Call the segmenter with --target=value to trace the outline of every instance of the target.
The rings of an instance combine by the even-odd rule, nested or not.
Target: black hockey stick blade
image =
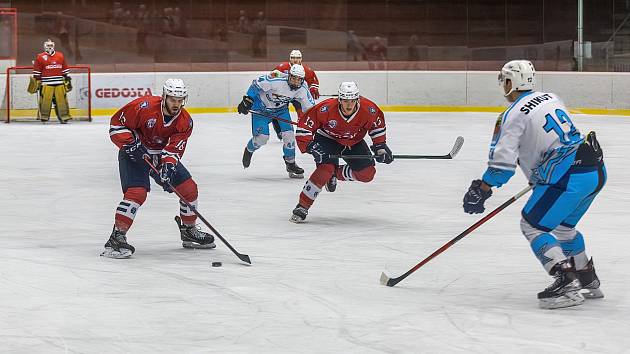
[[[522,196],[532,189],[532,186],[528,186],[506,201],[498,207],[461,233],[442,246],[402,275],[395,278],[390,278],[384,273],[381,274],[380,283],[387,286],[392,287],[400,282],[434,258],[446,250],[479,227]]]
[[[176,194],[185,205],[193,211],[193,212],[225,245],[242,261],[251,265],[251,261],[248,255],[239,253],[201,214],[197,209],[186,200],[183,196],[171,183],[167,181],[166,183],[169,188]],[[159,174],[160,173],[150,160],[146,154],[144,157],[145,161],[155,173]]]
[[[444,155],[393,155],[394,159],[452,159],[458,154],[462,147],[464,142],[464,138],[462,136],[458,136],[451,150],[448,154]],[[329,158],[355,159],[373,159],[377,157],[374,155],[330,155]]]

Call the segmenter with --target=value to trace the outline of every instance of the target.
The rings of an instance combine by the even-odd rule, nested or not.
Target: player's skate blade
[[[576,292],[568,292],[560,296],[552,298],[539,299],[539,307],[542,309],[555,309],[576,306],[584,304],[585,298],[579,292],[575,291]]]
[[[112,248],[107,247],[100,255],[100,256],[110,258],[121,259],[128,258],[134,253],[130,251],[132,250],[122,248],[118,251],[117,251]]]
[[[216,248],[216,244],[215,243],[207,244],[204,245],[189,241],[182,241],[182,247],[184,248],[197,249],[212,249]]]
[[[604,295],[602,291],[598,288],[596,289],[582,289],[580,292],[585,299],[597,299],[604,298]]]

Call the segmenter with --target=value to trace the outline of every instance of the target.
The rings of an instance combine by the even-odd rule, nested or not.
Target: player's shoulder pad
[[[193,128],[193,120],[191,116],[188,111],[184,108],[180,113],[180,115],[178,118],[177,126],[177,130],[181,132],[184,132]]]
[[[372,101],[362,96],[360,96],[360,109],[363,110],[371,115],[377,115],[381,111],[379,107]]]

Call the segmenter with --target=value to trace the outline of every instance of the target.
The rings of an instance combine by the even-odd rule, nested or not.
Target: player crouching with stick
[[[338,181],[358,181],[366,183],[372,181],[376,172],[374,158],[379,162],[388,164],[393,161],[393,155],[386,143],[386,131],[384,115],[380,108],[373,102],[364,97],[360,96],[358,86],[353,82],[343,82],[339,87],[339,98],[329,98],[312,107],[299,119],[296,131],[296,140],[300,151],[312,154],[317,167],[305,184],[299,198],[299,202],[293,211],[289,221],[300,223],[305,221],[309,209],[325,185],[328,192],[334,192]],[[331,158],[330,155],[338,155],[343,154],[347,156],[370,154],[370,149],[364,139],[367,133],[374,144],[370,147],[377,157],[366,159],[347,159],[345,165],[339,165],[339,158]]]

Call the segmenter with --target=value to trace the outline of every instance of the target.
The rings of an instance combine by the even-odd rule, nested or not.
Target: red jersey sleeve
[[[61,57],[62,67],[62,74],[63,76],[67,76],[68,75],[70,70],[69,69],[66,62],[65,57],[61,52],[59,52]]]
[[[177,119],[181,119],[178,123],[176,132],[170,136],[168,144],[162,149],[162,163],[170,162],[176,165],[183,156],[186,148],[188,138],[191,136],[193,128],[193,122],[191,117],[186,111],[182,111],[182,115]]]
[[[386,128],[384,114],[380,108],[373,103],[369,102],[372,104],[367,107],[371,114],[374,109],[376,117],[373,122],[368,128],[368,133],[374,145],[375,144],[380,144],[386,142]]]
[[[301,115],[298,120],[298,124],[295,135],[298,147],[302,153],[306,152],[307,145],[313,140],[313,135],[321,125],[318,114],[321,103],[312,107]]]
[[[305,66],[305,81],[306,81],[309,88],[309,89],[314,88],[319,89],[319,81],[313,69],[307,66]]]
[[[111,141],[119,148],[126,144],[132,143],[135,141],[135,137],[132,131],[137,128],[138,122],[138,110],[137,112],[135,101],[132,102],[124,106],[113,115],[110,120],[110,127],[109,132]]]
[[[33,75],[38,81],[39,79],[40,81],[43,68],[43,64],[41,55],[38,55],[35,60],[34,62],[33,69]]]

